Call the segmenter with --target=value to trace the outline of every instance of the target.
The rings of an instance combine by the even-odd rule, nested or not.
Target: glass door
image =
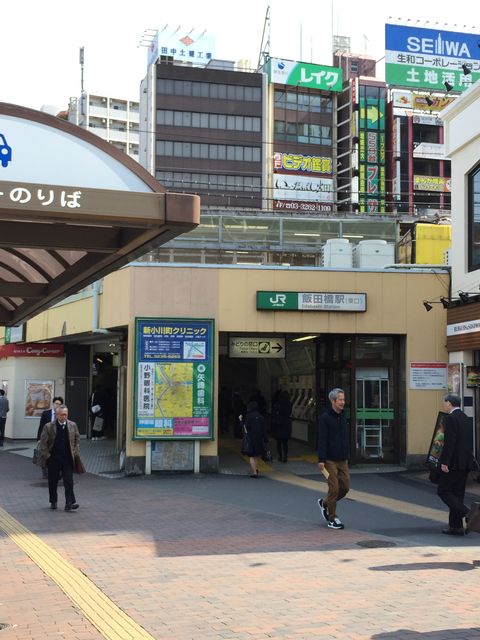
[[[357,367],[355,374],[356,394],[356,430],[355,434],[356,458],[360,460],[369,461],[378,460],[384,462],[394,461],[394,405],[392,377],[392,369],[385,367]]]

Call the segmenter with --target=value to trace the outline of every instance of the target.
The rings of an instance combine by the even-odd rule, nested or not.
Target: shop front
[[[327,404],[328,390],[339,385],[346,391],[353,463],[418,465],[423,462],[446,384],[434,377],[435,370],[446,371],[445,314],[426,314],[422,301],[443,295],[450,279],[447,270],[387,270],[351,272],[302,268],[266,268],[163,265],[136,263],[107,276],[103,281],[99,304],[99,325],[102,331],[122,333],[125,349],[119,366],[118,405],[124,412],[118,429],[124,436],[126,474],[142,473],[161,468],[214,472],[219,470],[219,439],[224,436],[224,399],[238,390],[245,400],[258,389],[269,412],[273,395],[279,387],[287,388],[292,402],[293,437],[315,452],[317,415]],[[77,335],[88,334],[91,306],[79,311],[79,301],[49,310],[28,323],[27,339],[60,339],[65,317],[76,318]],[[269,292],[268,298],[306,300],[303,306],[261,308],[261,293]],[[137,326],[139,319],[144,319],[146,335],[162,337],[139,347]],[[416,383],[413,378],[413,362],[429,374]],[[202,330],[212,337],[207,346]],[[64,337],[74,344],[75,333]],[[212,364],[200,371],[206,364],[207,352]],[[146,414],[139,421],[139,406]]]

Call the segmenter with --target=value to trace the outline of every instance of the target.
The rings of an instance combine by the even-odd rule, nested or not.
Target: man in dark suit
[[[55,421],[47,423],[42,432],[38,450],[39,464],[48,467],[48,477],[50,509],[57,510],[57,488],[60,476],[62,472],[65,494],[65,511],[75,511],[79,506],[76,501],[73,486],[73,474],[75,457],[79,454],[79,446],[80,436],[76,423],[68,420],[68,408],[64,405],[60,405],[57,412]]]
[[[38,429],[37,434],[37,444],[40,441],[42,432],[46,424],[50,422],[55,422],[56,418],[56,413],[58,409],[64,402],[63,398],[59,396],[53,397],[52,408],[46,410],[42,412]],[[42,477],[47,479],[48,475],[46,466],[42,466]]]
[[[460,408],[461,399],[458,395],[450,393],[444,396],[444,405],[447,415],[445,424],[444,445],[439,461],[441,471],[437,491],[439,497],[449,508],[449,527],[441,532],[450,535],[464,536],[465,532],[463,525],[463,518],[467,517],[467,534],[469,509],[464,503],[464,498],[466,483],[469,471],[473,468],[473,433],[471,421]]]

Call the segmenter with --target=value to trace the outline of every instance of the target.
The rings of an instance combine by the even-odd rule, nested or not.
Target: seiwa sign
[[[386,24],[386,51],[402,51],[408,53],[431,55],[446,57],[461,58],[466,61],[479,58],[478,34],[470,34],[438,30]]]
[[[385,80],[391,87],[404,87],[434,91],[445,91],[445,83],[450,84],[454,92],[463,92],[480,79],[480,52],[478,35],[409,26],[386,24]],[[464,74],[462,65],[466,65],[470,73]]]

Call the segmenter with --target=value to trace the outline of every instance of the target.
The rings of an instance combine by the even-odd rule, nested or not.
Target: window
[[[261,158],[261,151],[259,147],[246,147],[239,145],[219,145],[215,144],[165,141],[159,140],[156,144],[156,151],[158,156],[172,156],[182,158],[196,158],[248,162],[259,162]]]
[[[469,175],[468,182],[468,213],[469,233],[468,244],[469,250],[468,271],[474,271],[480,268],[480,165]]]
[[[168,187],[173,187],[181,189],[190,189],[194,191],[201,190],[225,190],[242,192],[260,192],[261,178],[254,176],[230,175],[199,173],[162,171],[156,171],[156,178],[164,185]]]
[[[250,117],[239,115],[233,115],[204,113],[185,111],[160,110],[157,110],[156,118],[158,125],[178,126],[199,128],[222,129],[241,131],[247,132],[252,131],[259,132],[261,129],[261,121],[260,117]]]

